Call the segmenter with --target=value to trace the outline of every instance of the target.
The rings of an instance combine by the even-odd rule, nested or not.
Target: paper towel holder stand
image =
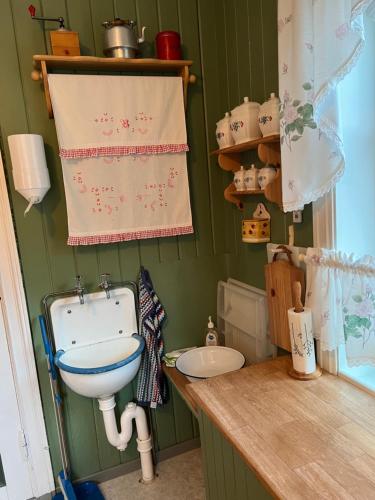
[[[297,380],[303,381],[314,380],[318,378],[322,375],[322,369],[317,363],[316,368],[316,369],[313,373],[307,374],[296,371],[292,366],[288,371],[288,375],[293,378]]]
[[[294,369],[292,365],[288,371],[288,375],[297,380],[307,381],[310,380],[314,380],[318,378],[322,375],[322,370],[320,366],[316,363],[316,368],[314,372],[308,374],[300,372]],[[294,312],[298,313],[302,313],[304,311],[304,307],[301,300],[301,295],[302,289],[300,281],[294,281],[292,287],[294,308]]]

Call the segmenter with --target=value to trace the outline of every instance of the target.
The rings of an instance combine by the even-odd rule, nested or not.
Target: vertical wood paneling
[[[177,391],[176,391],[174,386],[172,390],[173,394],[173,405],[174,417],[176,433],[176,439],[177,443],[181,443],[188,440],[193,439],[194,435],[193,421],[193,417],[189,409]]]
[[[202,451],[203,465],[205,476],[205,480],[207,499],[212,500],[269,500],[273,498],[265,489],[259,481],[253,471],[249,469],[232,445],[226,440],[207,416],[201,411],[199,415],[199,421]]]
[[[222,447],[222,443],[223,439],[216,427],[212,426],[213,452],[213,458],[215,465],[215,469],[217,488],[217,500],[226,500],[226,495],[224,479],[224,464]]]
[[[157,21],[158,30],[162,31],[170,30],[179,31],[179,24],[177,0],[157,0],[157,13],[158,17]],[[159,238],[160,262],[175,260],[179,258],[178,237]]]
[[[87,23],[91,22],[94,38],[95,50],[95,54],[99,57],[103,57],[103,32],[104,28],[102,26],[103,22],[112,20],[114,17],[114,12],[113,5],[111,1],[94,0],[90,0],[91,14],[90,18],[87,19]]]
[[[66,206],[54,122],[48,119],[41,85],[30,79],[33,54],[45,53],[49,44],[48,29],[55,29],[55,24],[36,22],[31,20],[27,8],[30,2],[25,0],[0,0],[0,53],[3,71],[0,81],[0,132],[5,152],[5,160],[29,310],[38,372],[49,441],[55,472],[60,468],[52,402],[37,317],[40,312],[40,299],[48,292],[72,287],[75,274],[81,274],[88,289],[97,287],[100,272],[109,272],[114,280],[127,279],[136,280],[141,263],[149,269],[156,289],[167,311],[164,335],[167,350],[202,344],[207,316],[216,312],[216,282],[231,275],[256,285],[263,284],[264,246],[243,245],[239,242],[241,214],[223,200],[223,191],[231,176],[221,171],[209,153],[215,146],[215,123],[245,95],[261,102],[271,90],[277,90],[276,0],[194,0],[116,0],[104,2],[100,0],[38,0],[34,3],[39,13],[51,16],[63,15],[72,29],[79,31],[82,54],[103,56],[103,22],[116,16],[136,19],[139,28],[146,24],[146,42],[142,48],[142,56],[154,56],[154,37],[159,30],[175,29],[181,33],[184,57],[194,60],[192,71],[197,75],[197,83],[189,88],[187,122],[189,146],[188,167],[195,234],[176,238],[72,248],[66,245],[67,231]],[[74,477],[82,477],[135,458],[138,454],[134,437],[125,452],[121,454],[107,442],[97,402],[80,397],[65,388],[65,416]],[[14,192],[6,137],[11,133],[40,133],[44,139],[52,186],[44,201],[23,217],[26,201]],[[198,435],[197,423],[177,394],[173,393],[167,406],[151,412],[158,448],[162,449]],[[285,238],[287,221],[278,209],[267,204],[272,214],[272,236],[278,240]],[[117,395],[117,412],[118,416],[128,401],[135,399],[135,381]],[[305,216],[307,223],[297,231],[299,245],[308,240],[311,229],[311,210]],[[216,446],[218,437],[210,432],[211,451]],[[210,499],[220,498],[213,484]],[[224,458],[218,467],[226,470],[228,463]],[[248,212],[256,207],[254,200],[249,203]]]
[[[204,102],[204,117],[206,125],[206,148],[205,155],[207,158],[210,166],[208,174],[208,180],[211,196],[209,200],[210,204],[210,210],[212,217],[211,234],[213,249],[214,252],[219,254],[225,251],[225,233],[223,230],[223,219],[224,203],[221,190],[223,172],[217,169],[216,158],[209,157],[209,152],[216,147],[214,133],[216,127],[215,122],[218,116],[219,101],[220,95],[220,65],[221,61],[216,51],[217,37],[215,29],[210,29],[211,17],[216,2],[210,0],[199,3],[199,34],[201,47],[204,47],[201,58]]]

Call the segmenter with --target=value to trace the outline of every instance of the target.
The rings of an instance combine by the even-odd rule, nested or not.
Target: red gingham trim
[[[189,151],[189,148],[187,144],[165,144],[161,145],[153,145],[131,146],[108,146],[88,148],[66,149],[60,148],[59,153],[61,158],[69,159],[99,157],[102,156],[117,156],[140,155],[151,155],[167,153],[177,153]]]
[[[113,243],[125,241],[136,240],[160,237],[176,236],[179,235],[190,234],[194,232],[193,228],[190,224],[189,226],[184,226],[165,229],[156,229],[122,233],[117,233],[106,235],[78,236],[69,236],[67,243],[69,245],[75,246],[80,245],[89,245]]]

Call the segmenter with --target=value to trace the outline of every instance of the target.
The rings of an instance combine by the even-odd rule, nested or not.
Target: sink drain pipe
[[[137,434],[137,449],[140,454],[142,477],[142,482],[146,483],[150,482],[154,479],[154,475],[152,455],[152,440],[148,428],[146,414],[143,408],[130,401],[122,413],[120,421],[121,433],[118,432],[114,409],[116,405],[114,395],[107,398],[98,399],[99,404],[99,408],[102,412],[107,439],[116,448],[121,451],[125,450],[132,435],[132,420],[135,419]]]

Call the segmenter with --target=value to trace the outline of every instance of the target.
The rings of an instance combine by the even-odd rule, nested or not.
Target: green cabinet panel
[[[199,411],[199,418],[200,436],[202,452],[207,500],[271,500],[273,497],[264,487],[257,478],[253,471],[249,469],[232,445],[227,441],[203,411]]]

